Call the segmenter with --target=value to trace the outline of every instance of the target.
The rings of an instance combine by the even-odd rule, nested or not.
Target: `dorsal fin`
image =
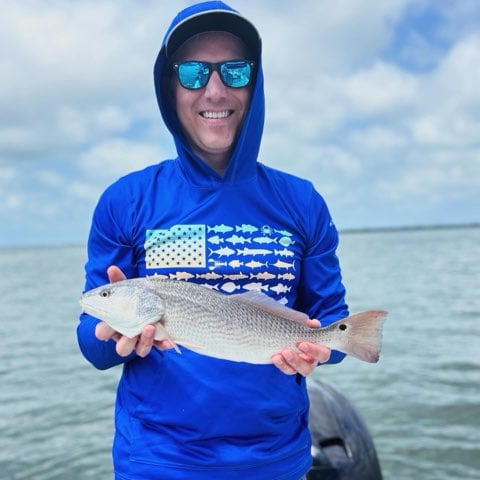
[[[285,306],[267,295],[257,291],[251,291],[244,293],[231,295],[227,297],[233,301],[239,302],[280,317],[305,325],[309,317],[304,313]]]

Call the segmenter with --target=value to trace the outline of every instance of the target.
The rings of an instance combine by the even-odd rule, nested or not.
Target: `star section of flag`
[[[206,266],[206,230],[205,225],[176,225],[168,229],[163,229],[147,230],[146,235],[145,247],[146,255],[146,268],[200,268]]]

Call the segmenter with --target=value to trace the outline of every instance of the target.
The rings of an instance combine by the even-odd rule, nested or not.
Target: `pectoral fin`
[[[169,334],[163,325],[159,322],[158,321],[155,325],[156,330],[155,335],[155,340],[162,341],[166,340],[170,341],[173,346],[173,347],[178,354],[182,354],[178,346],[175,341],[171,338]]]

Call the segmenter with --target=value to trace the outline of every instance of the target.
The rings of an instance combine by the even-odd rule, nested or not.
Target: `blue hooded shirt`
[[[165,80],[169,68],[164,42],[178,23],[202,11],[233,10],[221,2],[206,2],[185,9],[175,18],[166,35],[154,68],[155,89],[161,114],[174,139],[178,156],[121,178],[103,193],[95,210],[89,239],[85,291],[108,282],[106,270],[111,265],[118,265],[128,278],[150,275],[200,283],[227,294],[258,290],[327,324],[348,315],[336,251],[338,235],[324,201],[309,182],[266,166],[258,161],[265,112],[261,54],[258,50],[250,104],[224,176],[218,174],[192,152],[168,98]],[[182,354],[154,349],[144,359],[135,355],[120,357],[115,350],[115,342],[99,341],[94,334],[98,320],[83,313],[77,331],[80,348],[87,359],[100,370],[123,364],[116,401],[113,455],[116,479],[272,479],[297,480],[307,471],[311,463],[308,415],[309,402],[304,377],[285,375],[273,365],[253,365],[210,358],[181,347]],[[344,355],[333,351],[330,362],[340,361]]]

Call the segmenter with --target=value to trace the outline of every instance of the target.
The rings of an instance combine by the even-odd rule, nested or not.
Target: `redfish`
[[[80,302],[83,311],[105,322],[118,332],[129,337],[137,336],[147,324],[154,324],[156,328],[155,339],[160,340],[169,339],[173,342],[201,354],[221,359],[259,364],[272,363],[271,357],[285,348],[295,349],[298,342],[310,342],[324,345],[367,362],[378,362],[381,348],[382,328],[387,312],[380,310],[363,312],[337,321],[323,328],[311,328],[306,323],[309,317],[303,313],[284,306],[270,297],[257,291],[231,295],[226,295],[191,282],[150,277],[126,280],[102,286],[82,294]]]

